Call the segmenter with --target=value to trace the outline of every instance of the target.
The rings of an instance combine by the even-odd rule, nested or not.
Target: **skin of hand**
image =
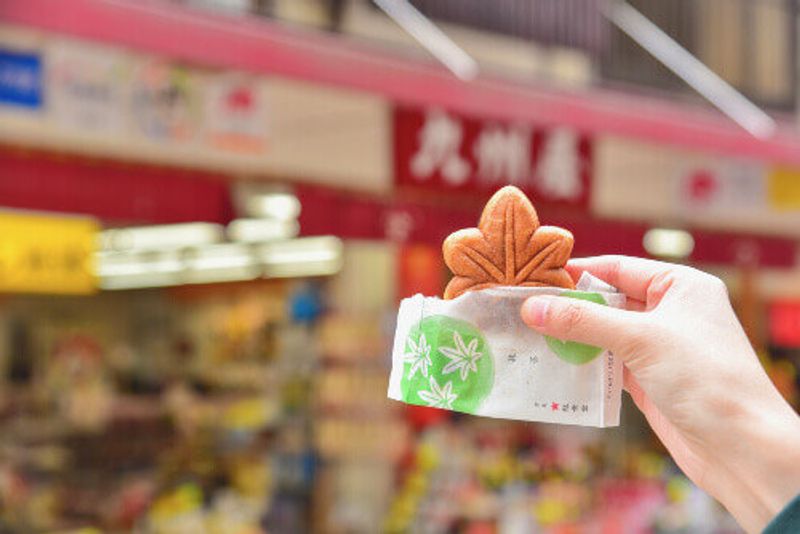
[[[689,267],[624,256],[607,256],[572,260],[566,267],[575,280],[585,271],[609,283],[628,296],[627,310],[616,309],[580,300],[554,296],[528,298],[521,308],[522,319],[534,330],[562,339],[588,343],[609,349],[624,362],[624,386],[676,463],[693,482],[720,501],[748,532],[759,532],[800,490],[800,418],[776,391],[761,365],[733,311],[724,283],[714,276]]]

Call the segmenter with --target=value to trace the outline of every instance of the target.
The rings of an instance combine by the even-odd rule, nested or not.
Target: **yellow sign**
[[[785,167],[776,167],[771,170],[768,176],[769,197],[771,206],[779,210],[796,210],[800,209],[800,169],[796,169]]]
[[[51,216],[19,212],[0,212],[0,291],[7,292],[60,294],[90,294],[97,290],[94,260],[95,241],[98,230],[96,222],[88,218]]]

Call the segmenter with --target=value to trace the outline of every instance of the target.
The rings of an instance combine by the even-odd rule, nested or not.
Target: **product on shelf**
[[[633,532],[668,533],[699,532],[718,534],[740,532],[730,517],[721,507],[682,476],[673,464],[651,450],[637,446],[626,448],[608,442],[598,430],[584,436],[579,447],[530,425],[461,417],[455,421],[429,428],[419,436],[417,443],[401,474],[397,492],[383,526],[388,533],[410,532],[433,533],[466,532],[508,533],[529,532],[584,534]]]
[[[0,531],[14,533],[38,531],[67,532],[94,527],[102,531],[245,533],[308,531],[316,457],[312,439],[312,398],[310,387],[316,366],[320,307],[306,284],[268,282],[241,285],[100,294],[89,298],[39,299],[17,296],[4,301],[6,311],[14,316],[10,349],[18,360],[5,376],[0,401]],[[302,303],[292,297],[302,292]]]

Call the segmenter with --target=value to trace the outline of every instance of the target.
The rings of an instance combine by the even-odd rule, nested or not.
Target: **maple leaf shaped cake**
[[[506,186],[495,193],[485,206],[477,228],[462,229],[451,234],[443,243],[444,260],[454,276],[445,288],[444,299],[451,299],[471,290],[477,290],[495,286],[554,286],[573,289],[575,284],[564,267],[571,254],[574,240],[570,232],[561,228],[540,225],[536,211],[524,193],[514,186]]]

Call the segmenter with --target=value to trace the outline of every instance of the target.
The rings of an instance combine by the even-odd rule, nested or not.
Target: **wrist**
[[[721,469],[711,484],[716,490],[717,497],[748,532],[760,532],[800,491],[800,418],[776,393],[759,402],[745,403],[741,408],[741,415],[731,419],[724,445],[717,451]]]

